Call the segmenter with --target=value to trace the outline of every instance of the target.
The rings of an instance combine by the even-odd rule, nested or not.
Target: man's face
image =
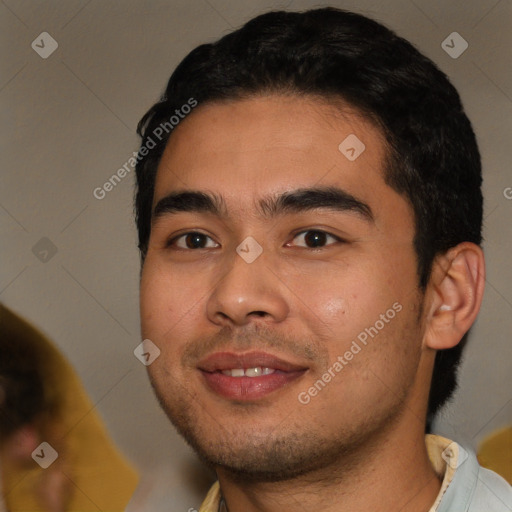
[[[384,182],[384,139],[375,127],[347,106],[342,115],[332,106],[313,98],[267,96],[199,107],[174,130],[158,170],[153,204],[156,208],[141,283],[142,335],[159,347],[161,354],[148,368],[158,398],[173,423],[200,455],[213,464],[260,478],[283,479],[330,464],[365,443],[410,412],[420,384],[416,378],[422,353],[422,327],[419,318],[421,297],[418,291],[417,262],[413,247],[414,225],[411,205]],[[178,206],[169,195],[191,190],[221,198],[225,209],[220,215],[198,208],[200,202],[190,197]],[[329,187],[342,192],[342,198],[310,192],[285,201],[289,206],[272,214],[271,200],[284,194]],[[424,428],[414,416],[416,427]]]

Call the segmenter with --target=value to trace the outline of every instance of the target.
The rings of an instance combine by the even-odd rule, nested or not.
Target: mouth
[[[226,352],[219,352],[209,356],[198,364],[198,368],[201,372],[208,387],[215,393],[231,400],[250,401],[259,399],[283,387],[302,376],[308,368],[262,352],[253,352],[242,354]]]

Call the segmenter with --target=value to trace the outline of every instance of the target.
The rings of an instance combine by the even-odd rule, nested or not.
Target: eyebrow
[[[373,213],[369,205],[346,191],[337,187],[324,187],[302,188],[261,199],[257,208],[260,216],[270,219],[281,215],[299,213],[317,209],[331,210],[341,212],[353,212],[367,222],[374,223]],[[219,217],[229,217],[228,210],[222,196],[212,193],[195,190],[184,190],[170,193],[158,201],[153,211],[153,222],[161,217],[181,212],[204,213],[209,213]]]

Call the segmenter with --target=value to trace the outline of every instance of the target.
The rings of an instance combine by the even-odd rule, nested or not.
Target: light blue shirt
[[[453,442],[454,460],[447,460],[447,466],[451,466],[456,470],[441,499],[436,512],[512,512],[512,487],[500,476],[494,472],[480,466],[474,453]]]

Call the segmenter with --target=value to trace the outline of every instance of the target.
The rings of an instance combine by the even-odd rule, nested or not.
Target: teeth
[[[271,368],[253,367],[254,368],[240,369],[236,369],[224,370],[221,372],[225,375],[233,377],[240,377],[244,376],[251,377],[256,377],[264,375],[274,374],[275,370]]]
[[[245,375],[249,377],[256,377],[262,375],[262,368],[260,367],[256,367],[254,368],[249,368],[245,370]]]

